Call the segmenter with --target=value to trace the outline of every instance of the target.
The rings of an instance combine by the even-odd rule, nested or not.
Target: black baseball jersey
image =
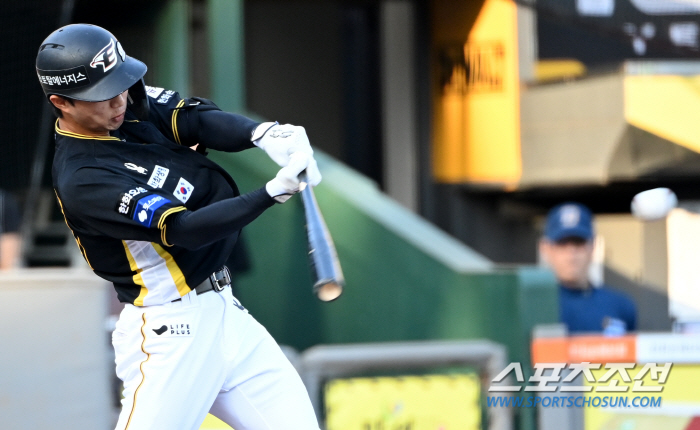
[[[53,166],[53,184],[67,224],[71,229],[81,252],[91,268],[97,275],[114,283],[120,301],[142,306],[166,303],[185,295],[225,263],[237,239],[238,231],[206,233],[213,237],[198,249],[190,249],[168,242],[168,221],[182,213],[189,213],[240,195],[235,182],[226,171],[203,155],[189,148],[203,135],[196,129],[199,124],[194,108],[201,103],[193,99],[183,99],[175,92],[147,86],[150,106],[149,121],[140,121],[127,109],[123,125],[106,137],[91,137],[61,130],[56,123],[56,149]],[[233,117],[235,135],[227,136],[232,151],[253,147],[249,139],[258,123],[243,117],[226,114],[230,123]],[[246,223],[275,202],[262,189],[238,198],[240,211],[249,214]]]

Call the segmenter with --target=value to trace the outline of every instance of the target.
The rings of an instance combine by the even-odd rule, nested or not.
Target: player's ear
[[[62,116],[58,114],[68,110],[68,106],[71,105],[68,99],[55,95],[49,95],[49,102],[53,105],[56,116],[60,118]]]

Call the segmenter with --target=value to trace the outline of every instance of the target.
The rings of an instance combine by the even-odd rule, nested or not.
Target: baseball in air
[[[661,219],[667,216],[669,212],[677,206],[678,200],[674,192],[668,188],[661,187],[641,192],[635,195],[631,203],[631,211],[634,216],[644,221],[651,221]]]

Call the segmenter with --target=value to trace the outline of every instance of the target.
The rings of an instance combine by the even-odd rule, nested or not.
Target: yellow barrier
[[[232,428],[228,425],[222,421],[210,414],[208,414],[201,426],[199,430],[231,430]]]
[[[700,408],[700,393],[697,389],[700,384],[700,365],[673,365],[661,392],[632,392],[633,382],[624,382],[618,373],[610,379],[618,381],[618,385],[630,387],[629,392],[611,393],[586,393],[585,396],[604,395],[627,399],[627,407],[605,408],[586,407],[584,412],[585,420],[585,430],[615,430],[620,429],[653,430],[661,429],[668,430],[687,430]],[[635,397],[661,397],[660,407],[648,408],[636,408],[632,406],[632,402]],[[648,372],[643,379],[643,386],[654,386],[659,384],[651,379]],[[628,370],[628,374],[633,377],[643,368],[644,364],[637,364],[635,368]],[[608,369],[593,371],[594,379],[599,380]],[[609,381],[604,383],[588,384],[585,385],[601,386],[610,385]]]
[[[449,430],[453,429],[468,430],[481,428],[480,385],[477,375],[428,375],[422,376],[363,378],[342,379],[334,380],[326,385],[325,393],[327,430],[353,430],[357,429],[376,430],[380,429],[389,430]]]

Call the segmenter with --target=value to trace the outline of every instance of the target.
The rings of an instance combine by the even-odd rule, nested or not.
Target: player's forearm
[[[184,211],[169,216],[165,224],[165,237],[167,244],[180,246],[189,249],[196,249],[222,239],[233,234],[255,219],[265,210],[275,203],[274,199],[270,197],[264,187],[255,191],[233,198],[224,200],[194,211]]]
[[[198,142],[208,148],[221,151],[230,152],[235,152],[254,147],[251,138],[253,131],[260,123],[240,115],[217,110],[210,110],[199,112],[199,131]]]

